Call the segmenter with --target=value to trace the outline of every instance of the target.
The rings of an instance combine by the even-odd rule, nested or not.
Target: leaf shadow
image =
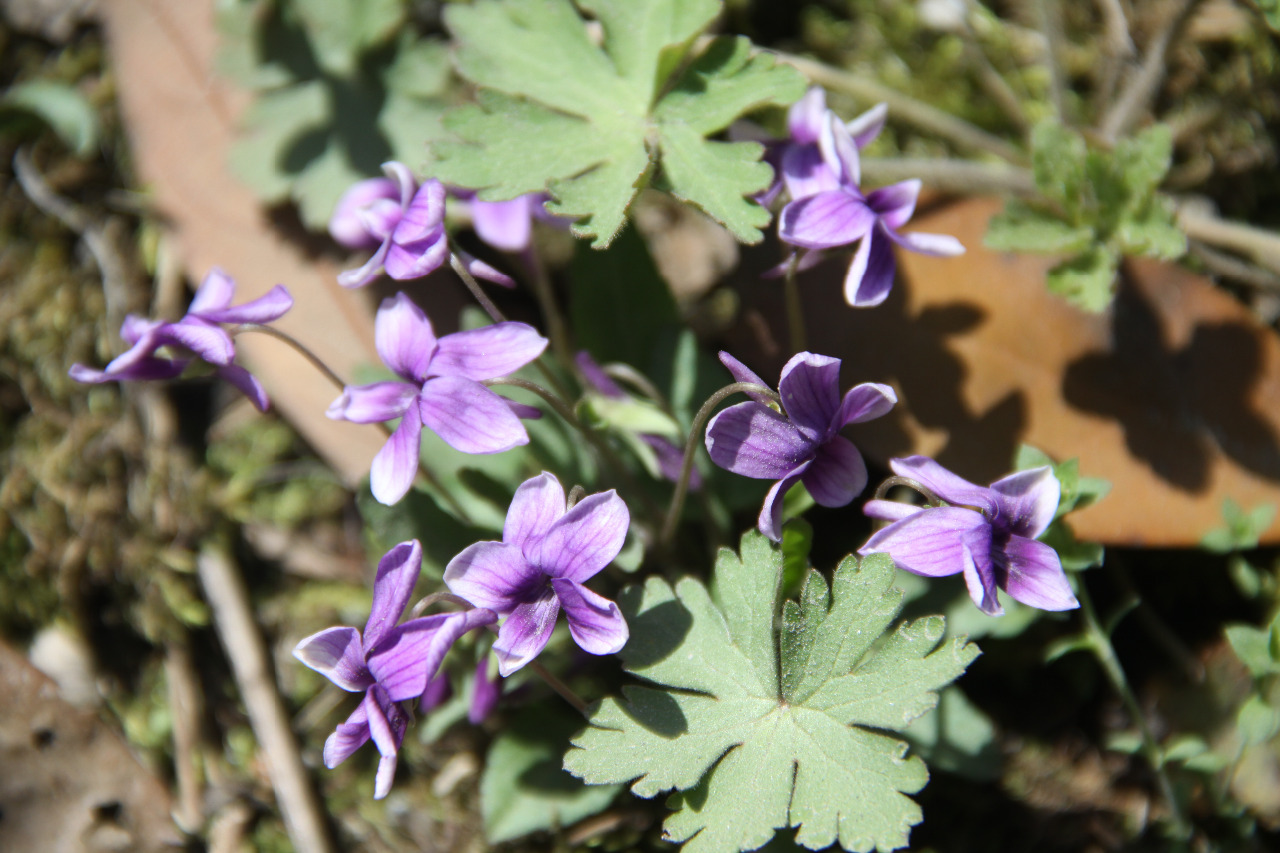
[[[1063,376],[1063,396],[1071,406],[1117,421],[1122,426],[1127,451],[1148,465],[1157,476],[1179,489],[1194,493],[1208,490],[1215,448],[1244,468],[1271,480],[1280,480],[1280,444],[1272,427],[1249,402],[1262,376],[1264,354],[1256,330],[1242,322],[1203,322],[1194,327],[1186,344],[1180,348],[1168,344],[1160,310],[1125,271],[1112,307],[1110,346],[1107,350],[1090,352],[1068,365]]]

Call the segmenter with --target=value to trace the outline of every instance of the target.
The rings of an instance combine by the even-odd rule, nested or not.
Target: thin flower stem
[[[571,489],[566,499],[566,511],[571,510],[586,494],[584,487],[579,484],[575,484]]]
[[[649,495],[639,488],[624,464],[599,434],[583,425],[565,401],[551,391],[533,382],[517,377],[508,376],[499,379],[485,380],[481,383],[487,387],[504,386],[518,387],[536,394],[548,403],[566,423],[576,430],[595,448],[607,465],[615,470],[630,494],[637,495],[645,507],[646,513],[655,518],[659,517],[659,512]]]
[[[891,489],[900,486],[910,488],[923,495],[931,505],[942,506],[944,502],[930,489],[914,479],[895,475],[890,477],[883,481],[874,494],[873,499],[879,500],[884,499]]]
[[[415,604],[410,613],[410,618],[417,618],[434,604],[444,602],[458,605],[467,610],[475,609],[475,605],[463,598],[451,592],[440,591],[428,595]]]
[[[780,398],[776,392],[764,386],[745,382],[736,382],[720,389],[709,397],[699,410],[692,421],[686,442],[680,475],[676,482],[670,506],[664,521],[657,541],[660,546],[665,546],[670,542],[683,507],[688,488],[696,450],[703,427],[716,407],[725,399],[737,393],[754,393],[767,396],[780,403]]]
[[[1099,621],[1085,582],[1080,582],[1077,590],[1090,648],[1139,729],[1143,740],[1143,751],[1156,776],[1163,796],[1169,808],[1174,832],[1184,838],[1190,835],[1190,830],[1176,797],[1172,783],[1165,768],[1162,751],[1154,736],[1139,702],[1132,690],[1109,637]]]
[[[245,332],[254,332],[267,335],[285,343],[302,356],[334,385],[341,391],[346,388],[347,383],[340,377],[321,359],[308,348],[292,336],[273,327],[254,323],[242,323],[230,330],[230,335],[234,337]]]
[[[484,291],[474,277],[466,268],[457,253],[450,249],[450,263],[453,270],[462,280],[465,285],[486,313],[494,323],[506,322],[506,318]]]
[[[539,304],[547,329],[552,351],[561,365],[572,365],[572,349],[565,321],[556,302],[547,270],[536,251],[531,247],[522,254],[530,271],[534,294]]]
[[[791,347],[791,352],[802,352],[806,350],[806,333],[803,312],[803,303],[798,289],[797,274],[799,256],[798,252],[793,252],[788,261],[784,281],[784,295]]]
[[[960,195],[989,195],[995,193],[1007,193],[1022,197],[1035,197],[1037,192],[1031,170],[1007,164],[936,158],[866,158],[861,161],[862,174],[865,182],[872,185],[884,185],[918,177],[926,187],[944,192]]]
[[[571,688],[545,668],[538,660],[529,661],[528,668],[537,674],[557,693],[586,718],[588,706]]]

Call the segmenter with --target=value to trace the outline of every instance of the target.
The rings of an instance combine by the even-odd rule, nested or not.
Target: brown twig
[[[210,545],[203,549],[197,559],[198,574],[252,727],[265,756],[268,772],[290,840],[297,850],[327,853],[335,849],[329,836],[320,803],[308,778],[285,707],[272,673],[266,644],[254,616],[247,589],[229,554],[221,547]]]

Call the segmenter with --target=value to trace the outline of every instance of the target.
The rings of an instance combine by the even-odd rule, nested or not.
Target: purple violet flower
[[[705,445],[714,463],[728,470],[752,478],[777,480],[765,498],[758,520],[758,530],[775,542],[781,541],[783,497],[796,482],[803,482],[813,499],[823,507],[845,506],[864,489],[868,478],[865,464],[854,444],[838,433],[847,424],[864,422],[884,415],[898,402],[894,390],[886,385],[866,382],[849,390],[841,400],[839,389],[840,359],[804,352],[794,355],[783,368],[778,386],[785,414],[772,407],[764,395],[751,395],[755,399],[721,410],[707,426]],[[726,352],[720,352],[720,359],[739,382],[766,385],[759,377]]]
[[[997,588],[1024,604],[1046,610],[1068,610],[1079,606],[1062,568],[1058,554],[1052,547],[1036,540],[1053,521],[1060,497],[1060,485],[1048,466],[1014,473],[983,488],[960,478],[925,456],[891,460],[890,466],[897,475],[918,482],[949,506],[921,507],[885,500],[870,500],[863,510],[870,517],[893,522],[873,535],[858,552],[863,555],[887,553],[900,568],[921,576],[937,577],[963,573],[971,598],[985,614],[1002,615]]]
[[[852,141],[855,153],[870,144],[879,134],[883,128],[887,114],[887,104],[879,104],[847,123],[843,123],[826,105],[825,92],[821,87],[811,87],[801,100],[792,105],[788,113],[789,142],[782,145],[775,165],[778,178],[770,192],[776,194],[779,186],[785,186],[790,200],[794,201],[822,191],[838,187],[840,174],[823,156],[820,143],[826,123],[841,124]]]
[[[474,674],[471,699],[468,710],[468,719],[474,726],[484,721],[495,708],[502,695],[505,682],[499,672],[491,667],[490,656],[486,654],[478,661]]]
[[[407,166],[394,160],[382,165],[388,177],[365,180],[353,185],[339,200],[329,226],[330,234],[341,244],[352,249],[377,248],[362,267],[340,273],[337,279],[342,286],[350,288],[362,287],[373,281],[382,270],[394,280],[409,280],[426,276],[444,264],[450,255],[449,241],[445,226],[445,187],[433,178],[420,186]],[[515,284],[511,279],[483,262],[459,251],[458,256],[473,275],[507,286]]]
[[[549,197],[546,193],[528,193],[506,201],[485,201],[477,198],[474,191],[462,189],[451,189],[451,194],[469,203],[474,230],[479,238],[487,244],[501,251],[521,254],[530,247],[532,239],[532,224],[535,219],[559,226],[567,227],[573,220],[548,213],[544,206]]]
[[[636,433],[637,437],[652,450],[659,474],[670,482],[677,482],[683,465],[684,448],[666,436],[655,433]],[[585,350],[576,354],[575,361],[586,383],[596,392],[609,399],[621,400],[630,399],[628,395]],[[694,468],[689,475],[688,490],[696,492],[701,488],[701,475]]]
[[[452,591],[477,606],[487,608],[505,616],[493,647],[502,677],[509,676],[530,662],[546,645],[563,607],[572,637],[583,650],[596,656],[620,652],[630,634],[618,606],[582,585],[611,562],[621,550],[630,522],[629,510],[613,490],[588,496],[566,511],[566,494],[555,476],[545,472],[524,482],[516,491],[506,517],[502,541],[477,542],[461,552],[447,565],[443,579]]]
[[[235,356],[234,341],[220,324],[267,323],[280,318],[292,307],[293,301],[286,288],[277,284],[265,295],[238,306],[231,305],[235,289],[234,279],[216,267],[205,278],[197,290],[185,316],[175,322],[156,321],[133,315],[126,317],[121,329],[121,337],[131,345],[129,350],[114,359],[102,371],[75,363],[69,370],[70,377],[82,383],[171,379],[181,374],[193,359],[183,357],[165,358],[155,355],[159,349],[166,346],[191,352],[214,367],[217,375],[242,391],[259,410],[265,411],[269,404],[265,389],[246,369],[233,363]]]
[[[452,447],[464,453],[486,454],[504,451],[528,443],[528,435],[519,417],[540,417],[538,409],[507,400],[479,383],[514,372],[539,356],[549,343],[529,325],[516,322],[505,322],[436,338],[427,315],[402,292],[382,302],[375,319],[375,345],[384,363],[405,381],[386,381],[360,386],[348,386],[327,411],[328,417],[365,424],[400,419],[400,424],[372,462],[371,493],[382,503],[392,505],[409,491],[418,467],[421,430],[425,425]]]
[[[421,568],[421,544],[415,540],[396,545],[380,561],[374,585],[372,608],[363,633],[352,627],[331,627],[303,639],[293,650],[296,658],[346,691],[365,693],[360,706],[327,738],[322,757],[331,770],[372,738],[381,756],[375,784],[375,799],[387,796],[394,776],[398,752],[408,725],[408,714],[399,703],[425,696],[447,651],[457,639],[470,630],[495,623],[497,614],[485,609],[431,615],[396,624],[405,609]]]
[[[912,216],[922,182],[911,179],[862,194],[857,145],[844,124],[828,114],[817,145],[825,168],[802,172],[798,167],[789,173],[784,164],[784,180],[797,186],[792,201],[783,208],[779,218],[779,237],[785,242],[807,250],[821,250],[859,243],[845,279],[845,298],[853,307],[870,307],[884,302],[893,285],[896,268],[891,242],[911,251],[934,256],[954,256],[964,253],[964,247],[953,236],[921,233],[898,233]],[[814,260],[802,257],[801,267],[813,266]]]

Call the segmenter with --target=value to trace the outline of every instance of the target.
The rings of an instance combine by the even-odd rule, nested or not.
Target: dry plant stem
[[[988,56],[970,23],[969,13],[963,17],[962,34],[967,57],[977,71],[979,83],[996,104],[1000,107],[1009,121],[1025,136],[1032,125],[1022,107],[1021,99],[995,67]],[[968,0],[965,7],[972,13],[977,13],[978,0]]]
[[[1099,137],[1107,144],[1112,144],[1131,129],[1149,109],[1157,94],[1165,76],[1168,50],[1189,19],[1200,0],[1176,0],[1163,27],[1151,40],[1138,70],[1132,75],[1115,100],[1107,110],[1098,128]]]
[[[791,352],[802,352],[806,350],[806,334],[803,311],[803,304],[798,288],[797,273],[799,254],[793,251],[788,261],[784,279],[784,295],[789,331]]]
[[[985,195],[1004,193],[1026,198],[1037,197],[1037,192],[1031,170],[1003,164],[958,160],[926,158],[866,158],[861,161],[862,175],[868,185],[884,185],[914,178],[920,179],[924,186],[943,192],[959,195]]]
[[[334,850],[323,815],[322,806],[307,776],[284,704],[272,674],[267,647],[255,619],[247,590],[237,568],[221,546],[207,545],[197,558],[198,574],[253,730],[265,755],[268,771],[289,837],[295,849],[323,853]]]
[[[776,53],[778,59],[796,68],[812,82],[869,103],[886,102],[894,120],[913,125],[918,129],[938,136],[965,150],[992,154],[1012,163],[1025,163],[1027,158],[1024,153],[1004,140],[950,114],[867,78],[837,69],[819,62],[790,54]]]
[[[168,699],[173,721],[173,743],[177,801],[173,816],[180,829],[189,834],[197,833],[204,823],[203,804],[203,780],[196,761],[199,750],[199,722],[203,705],[201,692],[189,648],[184,638],[168,644],[166,650],[165,671]]]
[[[1090,648],[1140,731],[1143,742],[1143,752],[1156,776],[1163,796],[1170,811],[1172,827],[1176,835],[1183,838],[1189,836],[1190,830],[1177,800],[1172,783],[1164,766],[1162,751],[1153,734],[1141,706],[1131,688],[1108,635],[1099,622],[1086,583],[1080,582],[1077,591]]]
[[[1051,101],[1057,118],[1060,123],[1066,124],[1066,108],[1065,99],[1066,83],[1059,58],[1063,40],[1061,11],[1055,0],[1034,0],[1034,8],[1038,27],[1046,41],[1045,65],[1049,72]]]
[[[272,327],[253,323],[243,323],[230,330],[232,338],[244,332],[254,332],[267,335],[285,343],[303,357],[340,391],[346,389],[347,383],[340,377],[321,359],[305,346],[291,336]]]
[[[1215,250],[1201,243],[1192,240],[1188,249],[1189,253],[1200,261],[1210,274],[1227,278],[1263,291],[1280,294],[1280,275],[1226,253]]]
[[[1214,246],[1239,252],[1268,269],[1280,272],[1280,235],[1240,223],[1223,220],[1189,205],[1180,205],[1177,210],[1176,218],[1178,224],[1190,239],[1200,241]]]
[[[660,547],[669,544],[677,525],[688,490],[695,454],[704,425],[714,410],[723,400],[736,393],[753,393],[767,396],[780,405],[780,398],[776,392],[764,386],[743,382],[736,382],[722,388],[710,396],[693,418],[685,447],[680,474],[677,480],[669,509],[661,528],[657,542]]]

